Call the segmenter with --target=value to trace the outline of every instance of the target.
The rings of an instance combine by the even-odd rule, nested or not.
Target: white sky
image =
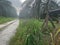
[[[56,0],[59,2],[60,2],[60,0]]]
[[[23,3],[25,0],[19,0]]]

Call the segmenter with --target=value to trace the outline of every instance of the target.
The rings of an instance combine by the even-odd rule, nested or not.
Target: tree
[[[12,6],[11,2],[10,2],[6,0],[0,0],[0,6],[1,10],[0,13],[1,15],[0,16],[9,17],[16,17],[17,15],[16,9]],[[13,9],[13,13],[12,11]]]

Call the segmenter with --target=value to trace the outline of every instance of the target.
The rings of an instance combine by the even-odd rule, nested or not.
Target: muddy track
[[[17,28],[19,24],[19,20],[16,20],[15,22],[8,26],[9,27],[4,28],[2,32],[0,32],[0,45],[8,45],[9,43],[10,38],[15,34],[16,30],[16,28]]]

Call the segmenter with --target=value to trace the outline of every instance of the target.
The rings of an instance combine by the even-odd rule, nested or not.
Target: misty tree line
[[[60,8],[60,6],[54,1],[56,0],[50,0],[49,5],[47,5],[47,1],[43,0],[26,0],[22,5],[22,11],[21,9],[19,17],[22,18],[35,18],[39,19],[40,18],[44,19],[46,15],[47,10],[47,6],[49,6],[49,10],[54,10]],[[16,17],[17,15],[16,9],[12,6],[12,3],[7,0],[0,0],[0,16],[9,17]],[[51,17],[58,17],[58,15],[56,14],[51,13],[51,15],[54,15]]]
[[[47,5],[49,8],[48,10],[51,11],[49,10],[54,10],[60,8],[60,7],[56,2],[55,0],[50,0],[49,3],[50,4],[47,4],[47,0],[26,0],[23,4],[23,6],[22,4],[23,9],[20,13],[20,18],[28,18],[26,17],[31,18],[35,18],[39,19],[40,18],[44,19],[46,15],[47,11]],[[53,13],[55,14],[51,13],[49,13],[49,15],[53,17],[58,17],[58,14]],[[32,3],[33,3],[33,4],[32,5]],[[25,6],[25,4],[26,4],[26,5]],[[52,15],[50,15],[50,14],[51,14]]]
[[[13,7],[11,2],[7,0],[0,0],[0,18],[1,16],[8,17],[16,17],[17,15],[16,9]]]
[[[30,12],[32,11],[31,8],[30,4],[31,4],[33,0],[26,0],[22,5],[22,11],[21,9],[19,17],[22,18],[30,18],[32,13]]]

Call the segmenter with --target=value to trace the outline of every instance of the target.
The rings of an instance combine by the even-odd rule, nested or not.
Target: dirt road
[[[17,28],[19,24],[19,20],[16,20],[15,22],[4,29],[2,30],[4,31],[0,32],[0,45],[8,45],[9,43],[10,38],[15,34],[16,30],[16,28]]]

